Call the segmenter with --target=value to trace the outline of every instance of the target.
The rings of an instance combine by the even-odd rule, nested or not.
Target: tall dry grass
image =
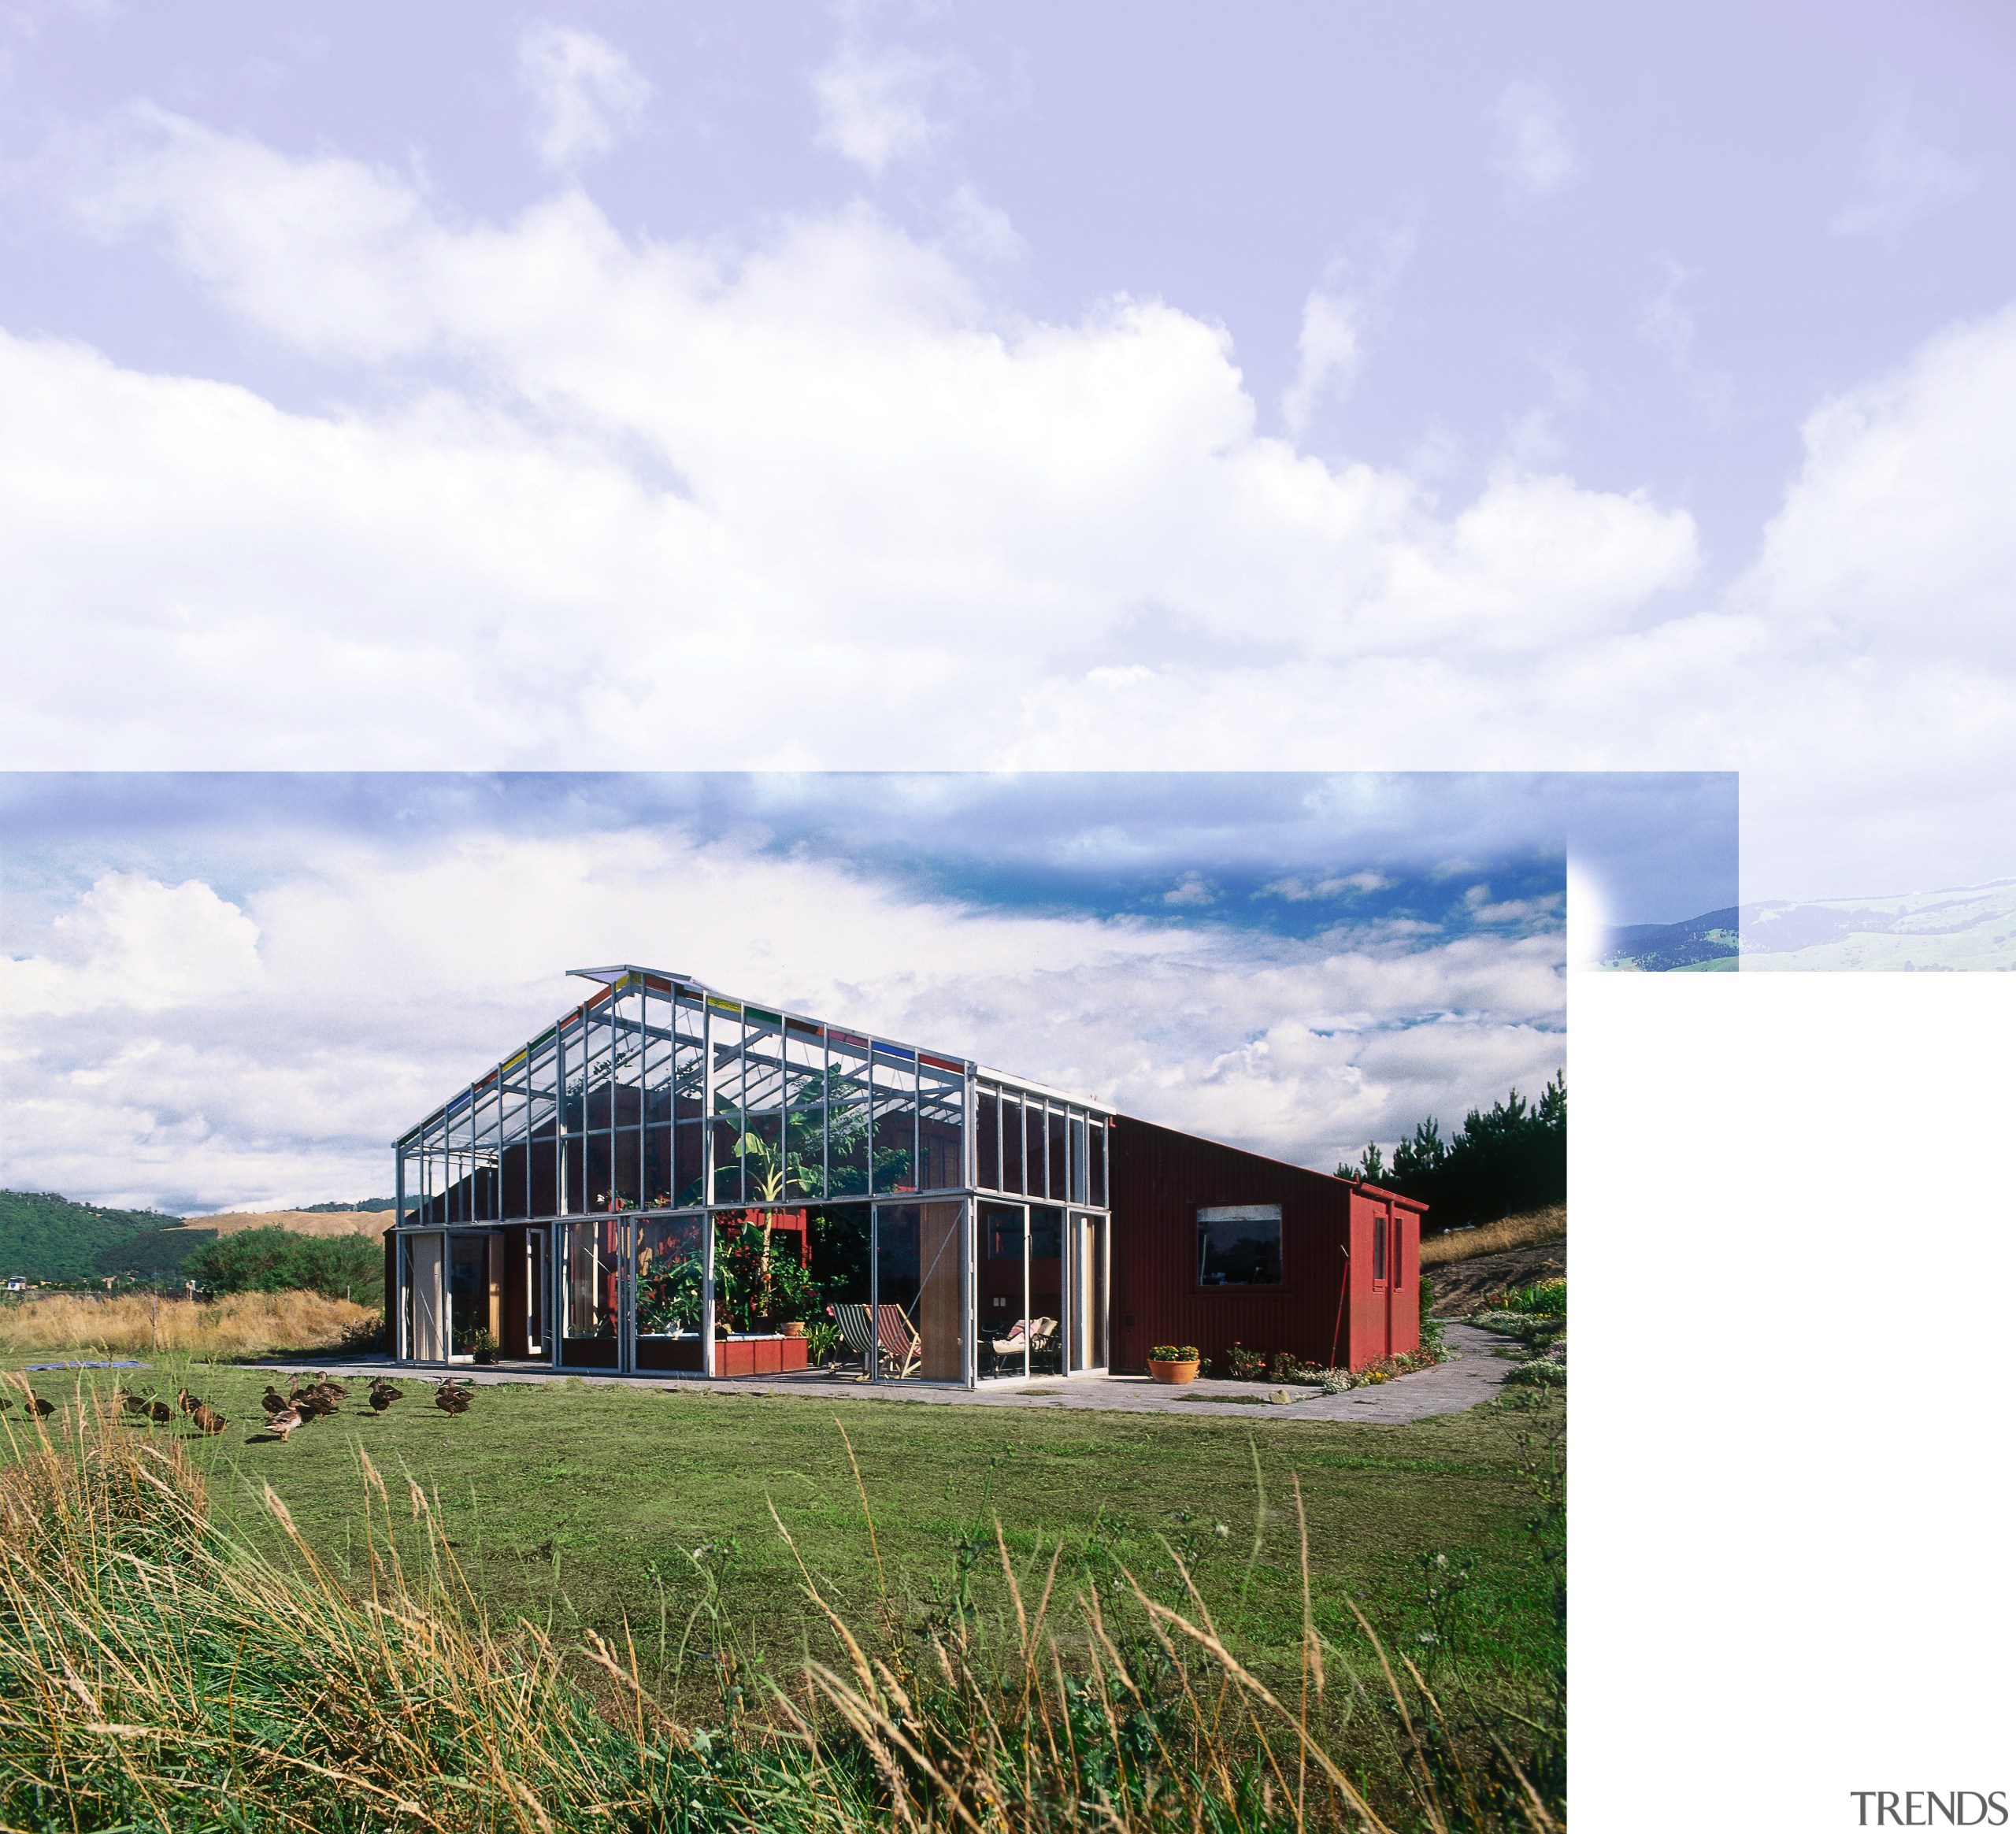
[[[124,1354],[176,1353],[207,1359],[334,1349],[366,1329],[379,1314],[367,1307],[306,1291],[230,1294],[207,1302],[142,1295],[106,1295],[102,1300],[83,1295],[55,1295],[0,1308],[0,1352],[29,1352],[94,1350]]]
[[[830,1834],[1013,1834],[1099,1828],[1119,1834],[1558,1833],[1561,1826],[1494,1732],[1473,1736],[1403,1656],[1388,1657],[1366,1624],[1355,1656],[1317,1626],[1305,1599],[1298,1673],[1269,1685],[1246,1665],[1195,1585],[1180,1610],[1131,1580],[1061,1599],[1055,1555],[1021,1575],[996,1533],[1012,1617],[998,1643],[962,1605],[921,1633],[887,1610],[876,1631],[848,1624],[802,1562],[806,1594],[831,1628],[833,1658],[766,1684],[715,1623],[721,1712],[711,1728],[676,1723],[640,1684],[634,1654],[590,1633],[571,1651],[528,1621],[495,1632],[465,1582],[429,1499],[408,1480],[390,1485],[361,1453],[362,1556],[358,1578],[343,1583],[302,1537],[269,1486],[265,1497],[288,1551],[270,1560],[217,1530],[183,1443],[150,1436],[87,1390],[55,1425],[1,1415],[13,1461],[0,1475],[0,1822],[13,1828],[306,1828],[337,1834],[411,1828],[572,1834],[574,1829]]]
[[[1565,1239],[1567,1232],[1566,1206],[1555,1206],[1498,1221],[1460,1232],[1428,1237],[1421,1243],[1420,1260],[1423,1268],[1447,1264],[1519,1247]]]

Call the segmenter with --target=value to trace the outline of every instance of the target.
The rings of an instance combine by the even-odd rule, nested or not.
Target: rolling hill
[[[324,1236],[361,1234],[376,1238],[391,1220],[389,1200],[375,1200],[369,1208],[320,1207],[311,1210],[227,1213],[186,1218],[148,1210],[128,1210],[72,1202],[57,1194],[0,1191],[0,1276],[17,1275],[35,1281],[70,1281],[120,1275],[176,1278],[188,1257],[223,1234],[255,1228],[280,1228],[295,1233]]]

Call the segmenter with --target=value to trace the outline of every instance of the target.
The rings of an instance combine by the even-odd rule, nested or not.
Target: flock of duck
[[[304,1384],[297,1376],[284,1395],[270,1384],[261,1399],[266,1431],[286,1443],[293,1431],[317,1419],[337,1413],[350,1392],[345,1384],[324,1377]],[[217,1435],[226,1430],[229,1421],[185,1388],[179,1389],[173,1407],[150,1391],[143,1393],[120,1388],[114,1393],[123,1411],[158,1425],[172,1422],[179,1410],[202,1434]],[[468,1412],[472,1392],[468,1383],[450,1378],[435,1386],[435,1405],[452,1417]],[[381,1414],[405,1396],[406,1391],[383,1376],[373,1379],[366,1399],[372,1413]],[[50,1404],[39,1400],[32,1403],[39,1413],[50,1412]],[[11,1404],[0,1399],[0,1407]]]

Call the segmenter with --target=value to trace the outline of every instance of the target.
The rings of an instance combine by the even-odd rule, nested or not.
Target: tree
[[[384,1300],[383,1246],[380,1239],[357,1233],[328,1238],[300,1236],[274,1227],[222,1235],[184,1263],[187,1274],[217,1292],[314,1291],[332,1299],[350,1298],[365,1306],[382,1306]]]
[[[1537,1104],[1530,1104],[1516,1087],[1488,1110],[1471,1109],[1459,1132],[1445,1143],[1436,1117],[1425,1119],[1395,1147],[1390,1170],[1377,1143],[1367,1147],[1356,1169],[1340,1165],[1337,1175],[1376,1183],[1427,1203],[1431,1230],[1457,1227],[1565,1202],[1566,1184],[1566,1100],[1564,1073],[1550,1080]]]

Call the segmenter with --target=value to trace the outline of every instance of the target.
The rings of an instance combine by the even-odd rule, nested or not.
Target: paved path
[[[1317,1388],[1203,1380],[1182,1388],[1154,1384],[1145,1376],[1087,1376],[963,1388],[925,1384],[870,1384],[817,1376],[706,1380],[673,1376],[629,1376],[538,1369],[456,1367],[456,1378],[482,1385],[507,1382],[554,1382],[573,1379],[724,1398],[755,1395],[1009,1408],[1170,1413],[1318,1421],[1403,1422],[1465,1410],[1495,1395],[1514,1364],[1493,1352],[1510,1341],[1462,1323],[1446,1327],[1451,1361],[1383,1384],[1332,1396]],[[323,1370],[426,1381],[433,1375],[373,1358],[334,1358],[321,1361],[262,1361],[258,1366],[288,1372]],[[1278,1393],[1291,1399],[1278,1403],[1267,1399]]]

